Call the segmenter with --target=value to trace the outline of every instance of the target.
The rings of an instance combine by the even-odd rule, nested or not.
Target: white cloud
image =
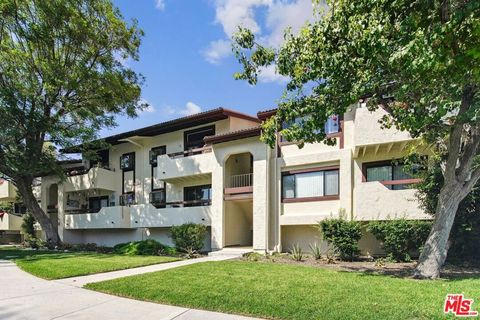
[[[256,33],[260,32],[260,27],[255,18],[255,10],[253,9],[263,6],[270,5],[273,0],[218,0],[215,2],[216,10],[216,19],[215,21],[223,26],[224,31],[229,38],[237,31],[238,26],[242,26],[251,30]]]
[[[218,40],[216,41],[212,41],[206,49],[202,51],[202,53],[207,61],[210,63],[214,64],[218,64],[225,58],[231,54],[231,42],[227,40]]]
[[[294,34],[298,32],[303,25],[308,21],[313,19],[313,11],[312,0],[297,0],[293,2],[276,1],[269,7],[265,22],[268,29],[270,31],[266,38],[267,45],[275,47],[281,46],[284,41],[284,30],[290,26]]]
[[[313,19],[313,11],[312,0],[215,0],[215,7],[216,13],[215,22],[221,25],[227,39],[230,39],[237,30],[239,25],[249,29],[257,35],[260,42],[265,45],[278,48],[282,45],[284,32],[287,27],[291,27],[293,33],[298,32],[301,27],[308,21]],[[207,61],[211,63],[218,64],[222,59],[227,57],[231,53],[226,51],[227,44],[230,40],[218,40],[210,43],[209,47],[203,51],[204,56]],[[282,80],[280,76],[275,77],[274,69],[264,72],[263,79],[270,83],[273,78],[276,81]],[[265,18],[263,24],[259,22],[256,16],[259,9],[266,9]],[[228,46],[230,50],[230,44]]]
[[[164,11],[165,7],[165,0],[155,0],[155,4],[156,8],[157,9],[161,11]]]
[[[179,108],[173,107],[168,105],[163,108],[162,111],[165,115],[172,117],[179,116],[187,116],[192,115],[198,113],[202,111],[201,107],[194,103],[190,101],[186,103],[185,107],[181,108]]]
[[[192,102],[187,102],[187,103],[184,109],[180,110],[179,113],[185,116],[193,115],[202,111],[200,106]]]
[[[273,65],[271,65],[267,67],[261,67],[260,70],[258,77],[258,81],[262,83],[284,83],[288,82],[288,77],[281,75],[276,72],[276,67]]]

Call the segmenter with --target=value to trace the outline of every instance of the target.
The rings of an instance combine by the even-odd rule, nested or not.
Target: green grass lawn
[[[480,310],[480,278],[428,281],[424,281],[358,273],[282,264],[234,261],[202,263],[164,271],[117,279],[98,283],[88,284],[87,288],[121,296],[167,304],[269,318],[289,319],[435,319],[443,317],[443,303],[447,293],[464,293],[467,297],[475,299],[474,308]]]
[[[38,251],[26,250],[15,248],[0,248],[0,259],[6,259],[13,260],[21,269],[34,275],[46,279],[57,279],[117,270],[175,261],[179,258],[159,256],[133,256],[113,254],[66,252]]]

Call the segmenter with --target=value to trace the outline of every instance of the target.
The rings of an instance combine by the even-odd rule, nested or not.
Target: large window
[[[156,147],[151,149],[149,155],[150,153],[149,159],[150,157],[151,171],[151,190],[153,191],[157,190],[161,190],[165,188],[165,185],[163,181],[159,179],[158,178],[157,168],[158,168],[157,160],[157,156],[166,154],[166,146],[159,146],[161,147]]]
[[[339,194],[339,168],[333,168],[324,170],[320,169],[313,171],[311,169],[305,172],[300,171],[283,174],[282,181],[282,198],[284,202],[301,201],[311,201],[333,199],[337,199]]]
[[[211,196],[212,194],[211,189],[211,185],[198,185],[200,186],[184,187],[184,195],[185,207],[211,205]]]
[[[185,131],[184,136],[184,150],[187,151],[194,149],[201,148],[205,145],[204,139],[206,136],[210,136],[215,135],[215,126],[210,126],[187,131]]]
[[[366,182],[378,181],[385,185],[388,189],[395,190],[401,190],[411,188],[412,184],[416,183],[418,179],[414,179],[408,172],[406,172],[404,164],[399,164],[392,162],[386,162],[368,163],[364,164],[364,174]]]

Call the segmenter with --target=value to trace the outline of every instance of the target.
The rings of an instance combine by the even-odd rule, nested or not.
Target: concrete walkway
[[[158,264],[147,266],[128,269],[116,271],[83,276],[54,280],[56,282],[78,287],[83,287],[85,284],[97,282],[135,275],[165,270],[188,265],[211,261],[219,261],[237,258],[237,255],[226,255],[224,256],[209,256],[195,259],[191,259],[180,261]]]
[[[206,319],[224,319],[228,320],[239,319],[253,319],[245,317],[205,311],[132,300],[91,291],[57,281],[47,281],[31,275],[19,269],[13,262],[0,260],[0,319],[50,320],[55,319],[85,319],[120,320],[127,319],[142,320],[153,319],[157,320],[168,319],[182,320],[191,319],[195,320]]]

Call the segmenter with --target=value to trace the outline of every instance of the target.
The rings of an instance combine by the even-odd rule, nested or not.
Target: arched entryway
[[[226,159],[224,167],[225,186],[224,193],[224,239],[226,247],[237,246],[252,246],[253,242],[253,157],[251,153],[232,154]]]

